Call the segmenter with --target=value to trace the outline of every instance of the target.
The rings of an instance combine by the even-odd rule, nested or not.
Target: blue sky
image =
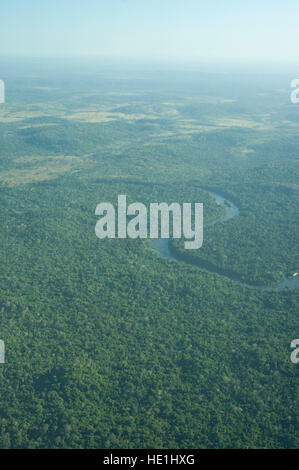
[[[297,62],[299,55],[299,0],[124,0],[13,0],[5,1],[1,0],[0,56],[96,56],[174,60],[222,59],[246,60],[273,62]]]

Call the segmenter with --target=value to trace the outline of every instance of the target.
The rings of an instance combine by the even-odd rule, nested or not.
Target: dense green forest
[[[6,363],[0,365],[0,448],[298,448],[298,367],[290,361],[290,342],[298,336],[299,288],[280,291],[248,288],[234,279],[258,286],[273,286],[299,269],[298,236],[299,171],[298,108],[289,102],[289,77],[273,73],[269,92],[269,77],[253,72],[223,75],[220,87],[218,73],[179,73],[129,70],[123,71],[90,69],[85,73],[73,64],[40,67],[35,61],[29,68],[3,61],[1,78],[7,83],[6,103],[0,106],[0,165],[1,229],[0,337],[6,345]],[[182,241],[170,240],[170,246],[183,260],[176,262],[159,257],[148,240],[99,240],[95,235],[95,206],[102,201],[116,204],[118,194],[126,194],[129,202],[203,202],[205,224],[222,217],[224,210],[212,197],[208,190],[218,191],[238,206],[241,213],[230,221],[205,227],[203,247],[199,250],[184,250]],[[206,263],[219,273],[199,269]],[[195,266],[182,262],[186,257],[192,258]]]

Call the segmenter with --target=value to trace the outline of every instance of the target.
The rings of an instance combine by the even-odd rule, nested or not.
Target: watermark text
[[[291,343],[291,348],[294,349],[291,354],[291,362],[294,364],[298,364],[299,362],[299,339],[294,339]]]
[[[95,231],[96,235],[99,239],[112,238],[116,238],[116,224],[117,226],[117,238],[144,239],[148,237],[152,239],[170,237],[171,227],[170,223],[172,222],[172,234],[173,238],[182,238],[182,236],[187,240],[184,245],[186,249],[197,249],[201,247],[203,242],[203,203],[195,203],[193,212],[191,203],[183,203],[182,208],[179,203],[173,203],[169,205],[166,203],[150,203],[149,217],[147,207],[143,204],[138,202],[130,204],[127,208],[127,202],[126,195],[118,195],[118,207],[116,211],[113,205],[109,203],[101,203],[96,207],[95,214],[101,217],[96,224]],[[127,216],[132,217],[127,224]]]
[[[5,85],[3,80],[0,80],[0,104],[6,103],[5,102]]]
[[[298,104],[299,102],[299,79],[293,79],[291,83],[291,88],[295,88],[294,89],[291,94],[290,98],[292,103],[294,104]]]

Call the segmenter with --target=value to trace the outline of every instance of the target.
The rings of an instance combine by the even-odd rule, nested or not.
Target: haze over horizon
[[[226,1],[214,0],[208,3],[195,0],[182,1],[178,0],[149,1],[131,0],[66,0],[62,1],[54,0],[41,2],[34,0],[23,2],[14,0],[1,6],[0,56],[43,57],[82,57],[91,56],[119,58],[166,60],[176,61],[181,60],[235,61],[298,62],[298,46],[294,39],[297,35],[299,11],[299,3],[294,0],[281,1],[275,0],[253,0],[249,5],[233,0]]]

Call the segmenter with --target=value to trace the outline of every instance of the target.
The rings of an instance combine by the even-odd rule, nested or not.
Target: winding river
[[[181,262],[195,266],[199,269],[206,272],[215,273],[226,277],[244,286],[256,289],[273,292],[299,288],[299,276],[289,279],[285,275],[285,279],[274,287],[266,287],[256,286],[228,276],[223,274],[219,269],[219,272],[215,266],[214,270],[201,267],[197,263],[179,258],[169,250],[169,239],[156,239],[151,242],[150,247],[156,251],[159,257],[174,261]],[[225,215],[205,225],[205,227],[214,225],[219,223],[223,223],[239,215],[239,208],[232,202],[220,195],[211,191],[208,191],[218,204],[225,208]]]

